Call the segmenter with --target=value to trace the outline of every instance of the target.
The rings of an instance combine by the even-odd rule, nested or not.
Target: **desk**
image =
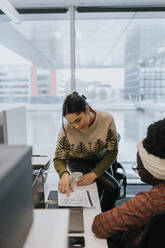
[[[66,209],[49,209],[51,210],[43,209],[35,209],[34,211],[33,222],[32,226],[25,242],[23,248],[66,248],[67,241],[68,225],[69,215],[69,211]]]
[[[93,184],[86,186],[81,187],[81,190],[87,190],[91,192],[91,195],[93,200],[95,204],[95,208],[83,208],[84,218],[84,231],[85,231],[83,235],[85,238],[85,244],[86,242],[85,248],[107,248],[107,241],[104,239],[100,239],[98,238],[92,233],[91,228],[93,220],[96,215],[101,212],[100,205],[96,183],[93,183]],[[69,234],[69,236],[80,236],[80,234]]]
[[[93,198],[95,204],[95,208],[83,208],[84,218],[84,228],[85,232],[83,233],[73,234],[68,234],[68,236],[84,236],[85,238],[85,248],[106,248],[108,247],[107,242],[105,239],[100,239],[98,238],[92,233],[91,228],[93,220],[96,215],[101,212],[100,204],[98,194],[96,183],[93,183],[93,184],[86,186],[79,187],[82,189],[80,190],[88,190],[91,192],[92,200]],[[45,186],[45,190],[46,200],[48,196],[50,190],[57,190],[57,185],[58,181],[57,174],[56,174],[54,169],[50,171],[47,178]]]

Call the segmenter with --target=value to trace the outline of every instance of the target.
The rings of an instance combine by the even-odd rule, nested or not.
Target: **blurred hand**
[[[59,182],[58,187],[59,192],[66,194],[67,194],[68,197],[71,189],[72,193],[74,191],[73,188],[70,177],[71,176],[67,173],[69,172],[64,172],[61,177]]]
[[[97,175],[93,172],[89,172],[91,173],[88,173],[82,176],[77,182],[77,186],[81,186],[88,185],[94,182],[94,181],[97,177]]]

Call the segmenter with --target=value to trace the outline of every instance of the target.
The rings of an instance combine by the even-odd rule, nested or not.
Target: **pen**
[[[93,201],[92,203],[91,197],[89,191],[87,191],[87,194],[89,201],[91,205],[92,207],[93,205]]]
[[[32,157],[48,157],[45,155],[32,155]]]

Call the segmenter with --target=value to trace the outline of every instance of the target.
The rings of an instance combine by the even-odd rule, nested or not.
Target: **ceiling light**
[[[7,0],[0,0],[0,8],[14,23],[19,24],[22,22],[22,19],[20,15],[10,2]]]

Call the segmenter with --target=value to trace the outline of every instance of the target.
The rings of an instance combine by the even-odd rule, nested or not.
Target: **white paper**
[[[85,207],[94,207],[94,204],[89,191],[75,190],[77,191],[72,192],[71,191],[69,196],[68,196],[65,194],[58,192],[58,205],[61,206],[65,206],[72,207],[70,206],[76,207],[80,207],[78,206]]]

